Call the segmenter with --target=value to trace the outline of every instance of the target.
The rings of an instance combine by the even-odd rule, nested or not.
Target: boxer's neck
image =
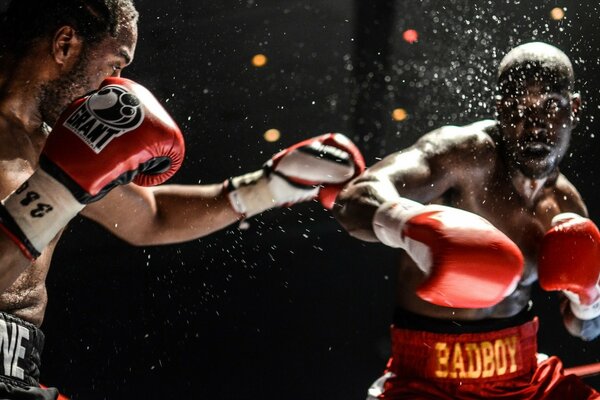
[[[544,177],[539,179],[534,179],[527,177],[518,171],[512,175],[512,181],[513,185],[517,192],[525,201],[528,206],[533,206],[541,193],[544,186],[548,178]]]
[[[33,138],[39,136],[42,131],[42,119],[39,110],[39,97],[40,85],[36,75],[32,70],[31,66],[34,62],[27,56],[20,60],[4,58],[0,65],[0,113],[2,117],[11,123],[11,125],[20,127],[20,130],[26,133]]]

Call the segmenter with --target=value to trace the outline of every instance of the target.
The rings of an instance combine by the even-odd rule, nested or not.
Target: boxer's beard
[[[90,80],[86,71],[86,67],[88,63],[87,51],[84,49],[76,63],[70,72],[63,76],[42,85],[39,96],[40,112],[43,121],[51,126],[55,124],[63,110],[74,100],[91,90],[90,85]]]

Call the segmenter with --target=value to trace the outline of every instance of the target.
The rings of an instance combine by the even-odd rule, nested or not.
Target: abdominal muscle
[[[40,327],[43,321],[48,299],[45,281],[58,236],[49,244],[38,259],[26,269],[8,289],[0,295],[0,311],[13,315],[37,326]]]
[[[525,285],[523,281],[518,285],[514,291],[500,302],[492,307],[471,309],[446,307],[440,306],[424,301],[416,295],[416,289],[425,278],[423,274],[414,263],[414,262],[404,255],[399,270],[396,301],[397,306],[413,313],[429,317],[448,320],[454,320],[473,321],[491,318],[506,318],[516,315],[528,305],[531,294],[531,288],[530,284]],[[477,290],[477,288],[467,288],[470,290]]]

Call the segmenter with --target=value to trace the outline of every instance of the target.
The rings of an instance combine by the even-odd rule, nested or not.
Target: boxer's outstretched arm
[[[433,131],[425,135],[411,147],[390,155],[367,169],[363,174],[348,184],[338,197],[333,211],[336,218],[351,235],[365,241],[378,241],[373,231],[372,225],[373,217],[379,206],[386,202],[397,201],[402,197],[422,203],[431,202],[452,188],[457,178],[462,174],[477,174],[477,166],[468,160],[482,160],[493,156],[493,143],[487,134],[481,132],[481,128],[473,126],[461,127],[447,126]]]
[[[457,181],[485,172],[484,164],[493,156],[493,144],[489,136],[471,126],[463,128],[447,127],[426,135],[411,148],[388,157],[355,180],[338,196],[335,216],[351,235],[366,241],[379,241],[387,246],[403,249],[414,262],[414,268],[420,270],[424,279],[416,289],[416,294],[425,301],[441,306],[459,308],[486,308],[494,305],[513,292],[522,274],[523,258],[519,249],[508,237],[483,218],[463,210],[429,203],[456,187]],[[476,291],[467,289],[477,287]]]
[[[150,245],[183,242],[204,236],[221,229],[243,218],[247,218],[274,207],[291,205],[300,202],[318,198],[325,208],[331,208],[333,200],[344,184],[364,170],[364,161],[360,153],[350,140],[340,133],[323,135],[300,142],[278,153],[265,163],[260,170],[229,179],[218,185],[166,185],[154,188],[144,188],[134,185],[117,188],[104,199],[84,210],[83,215],[101,224],[114,234],[132,244],[141,245]]]

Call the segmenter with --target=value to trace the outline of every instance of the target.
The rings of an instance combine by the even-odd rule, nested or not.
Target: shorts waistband
[[[34,325],[10,314],[0,312],[0,380],[5,381],[10,381],[19,385],[28,385],[37,386],[40,372],[41,354],[44,344],[44,335],[42,331]]]
[[[536,358],[538,321],[534,316],[531,320],[508,328],[484,332],[456,333],[442,333],[391,327],[392,347],[392,356],[388,365],[388,370],[398,376],[421,378],[447,382],[490,381],[499,381],[533,373],[537,364]]]
[[[474,333],[495,331],[516,326],[521,325],[534,319],[535,315],[529,306],[528,306],[515,315],[510,317],[502,318],[491,318],[471,321],[451,319],[453,320],[447,320],[429,317],[417,314],[398,307],[394,311],[393,325],[398,328],[439,333],[451,334]]]

